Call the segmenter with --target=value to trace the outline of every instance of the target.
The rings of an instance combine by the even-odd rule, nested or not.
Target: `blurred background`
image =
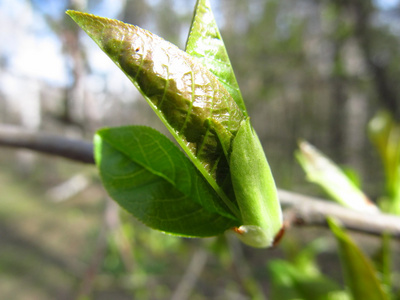
[[[272,258],[283,257],[308,242],[329,233],[313,229],[297,229],[290,232],[281,249],[253,250],[226,239],[184,240],[149,230],[117,209],[103,191],[95,167],[21,150],[0,148],[0,298],[5,299],[171,299],[250,299],[253,291],[259,289],[268,293],[269,283],[267,264]],[[210,0],[253,123],[262,141],[278,186],[292,191],[321,196],[320,190],[305,182],[303,173],[293,156],[299,138],[307,139],[339,164],[350,168],[358,174],[364,190],[374,200],[383,190],[383,171],[378,155],[368,139],[367,124],[378,111],[385,109],[391,112],[395,120],[400,121],[400,0],[295,0]],[[90,140],[99,127],[132,124],[145,124],[167,133],[161,123],[133,85],[65,13],[65,9],[75,9],[125,21],[147,29],[184,49],[196,0],[0,0],[0,123],[17,125],[33,130]],[[326,250],[316,258],[325,262],[322,268],[339,281],[341,277],[333,244],[328,240],[324,243]],[[367,237],[359,237],[373,247],[375,240]],[[186,274],[195,274],[195,281],[188,283]],[[255,279],[248,283],[243,277]]]

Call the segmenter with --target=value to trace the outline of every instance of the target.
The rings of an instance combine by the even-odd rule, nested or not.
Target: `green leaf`
[[[225,46],[217,25],[208,0],[198,0],[196,6],[189,35],[186,46],[186,52],[201,61],[222,83],[226,89],[232,96],[244,115],[247,116],[246,108],[238,84]]]
[[[379,211],[377,208],[367,197],[338,166],[314,147],[305,141],[299,141],[299,151],[296,151],[295,156],[307,175],[307,179],[323,188],[327,194],[331,196],[335,200],[342,205],[353,209],[359,211],[374,213]]]
[[[233,214],[240,218],[230,182],[228,159],[223,152],[231,150],[231,142],[239,129],[241,122],[245,117],[229,93],[222,84],[207,68],[194,58],[174,45],[151,33],[134,25],[126,24],[122,22],[74,11],[66,11],[78,24],[121,69],[140,91],[191,160],[229,208]]]
[[[239,223],[208,183],[204,179],[184,154],[165,136],[153,129],[142,126],[130,126],[100,130],[96,133],[94,141],[95,147],[95,159],[100,172],[103,184],[110,195],[116,201],[125,209],[148,226],[162,231],[183,236],[199,237],[212,236],[220,234]]]
[[[370,260],[360,249],[337,223],[334,219],[328,218],[327,220],[331,230],[335,236],[339,246],[339,250],[344,276],[345,282],[349,289],[354,299],[373,300],[389,300],[389,298],[383,289],[381,284],[376,275],[376,271],[373,266]]]

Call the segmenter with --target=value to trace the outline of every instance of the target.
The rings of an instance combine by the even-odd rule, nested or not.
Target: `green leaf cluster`
[[[201,237],[220,234],[230,228],[235,230],[243,241],[255,247],[270,247],[282,226],[282,216],[274,181],[259,140],[252,127],[226,50],[210,7],[209,0],[198,0],[185,51],[144,29],[118,21],[74,11],[67,12],[130,79],[171,133],[188,157],[173,148],[162,135],[144,127],[129,127],[99,130],[95,138],[96,161],[105,187],[113,199],[147,225],[162,231],[183,236]]]

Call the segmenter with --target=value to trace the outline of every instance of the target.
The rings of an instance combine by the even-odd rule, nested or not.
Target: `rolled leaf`
[[[261,144],[255,132],[250,123],[248,118],[243,123],[233,143],[233,148],[230,163],[232,181],[236,197],[240,210],[243,223],[237,230],[238,236],[242,241],[254,247],[267,247],[272,246],[282,230],[282,214],[280,204],[278,198],[274,180],[267,161]]]

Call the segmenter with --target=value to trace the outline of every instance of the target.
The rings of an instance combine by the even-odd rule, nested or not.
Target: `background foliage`
[[[9,299],[68,299],[90,295],[95,299],[164,299],[180,293],[179,287],[193,260],[202,271],[191,295],[193,299],[241,299],[261,297],[260,290],[271,291],[271,278],[275,278],[271,270],[280,266],[268,264],[276,257],[285,258],[299,268],[299,253],[306,243],[320,236],[325,236],[316,258],[323,273],[341,283],[342,279],[332,238],[328,232],[315,229],[291,230],[281,246],[269,251],[250,249],[230,240],[229,247],[221,240],[182,240],[148,230],[125,215],[119,220],[117,209],[106,200],[94,168],[24,152],[0,149],[0,296]],[[367,136],[367,122],[383,107],[393,113],[395,121],[400,119],[398,74],[400,70],[399,29],[396,19],[399,15],[400,5],[396,0],[388,10],[383,2],[366,0],[342,1],[215,0],[211,2],[253,123],[262,141],[278,186],[300,192],[318,194],[322,192],[305,182],[304,175],[293,157],[298,137],[310,141],[335,161],[357,171],[365,191],[373,200],[385,192],[384,173],[378,153],[372,148]],[[148,29],[183,48],[190,22],[195,1],[152,0],[100,1],[58,1],[21,0],[5,3],[0,1],[1,38],[0,53],[0,122],[20,124],[28,128],[90,139],[97,127],[109,125],[146,124],[165,132],[163,127],[128,80],[97,50],[64,13],[67,8],[82,10],[122,20]],[[370,254],[380,247],[379,239],[358,235],[359,244]],[[394,254],[392,266],[400,263]],[[206,255],[198,248],[207,249]]]

